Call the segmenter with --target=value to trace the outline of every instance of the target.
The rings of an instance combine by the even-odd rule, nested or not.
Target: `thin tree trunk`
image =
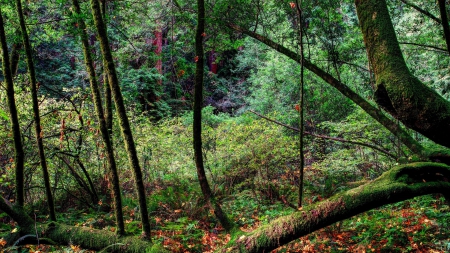
[[[43,177],[48,205],[50,218],[52,221],[56,221],[56,217],[54,201],[52,195],[51,187],[46,159],[43,142],[44,130],[41,125],[40,121],[40,117],[38,97],[38,88],[32,54],[32,50],[28,35],[26,28],[24,17],[22,9],[21,0],[16,0],[16,6],[20,24],[23,42],[25,48],[26,58],[31,86],[31,90],[33,110],[35,125],[35,131],[41,167],[42,169]]]
[[[89,187],[91,192],[92,192],[94,198],[93,200],[94,204],[98,203],[99,199],[96,189],[90,176],[85,166],[84,165],[81,161],[79,156],[78,155],[75,159],[75,161],[79,166],[83,172],[83,173],[85,177],[88,182]]]
[[[114,202],[114,208],[116,219],[116,224],[117,228],[116,233],[119,235],[124,235],[125,231],[123,217],[122,204],[120,190],[120,184],[113,149],[103,111],[100,91],[97,83],[94,65],[90,50],[87,32],[86,31],[86,26],[83,20],[79,18],[78,22],[80,35],[82,43],[86,68],[89,75],[89,80],[91,88],[91,91],[94,102],[96,112],[100,127],[100,131],[105,145],[105,149],[110,176],[113,185],[112,190]],[[81,11],[78,0],[73,0],[73,4],[76,15],[81,16]]]
[[[201,135],[202,131],[202,119],[201,114],[203,102],[203,87],[204,61],[203,38],[205,35],[205,11],[204,0],[198,0],[197,2],[198,8],[197,27],[195,39],[195,50],[196,54],[195,58],[196,64],[195,81],[193,127],[193,135],[194,157],[196,165],[198,178],[203,195],[206,201],[214,211],[215,215],[224,228],[228,231],[232,229],[233,225],[226,215],[223,211],[219,202],[215,198],[210,188],[206,175],[204,167],[202,148],[202,139]]]
[[[85,181],[82,176],[80,176],[76,170],[70,163],[68,160],[62,157],[58,156],[55,157],[57,157],[66,164],[67,167],[74,178],[75,180],[82,189],[88,193],[91,199],[91,202],[95,204],[94,205],[98,202],[98,198],[96,195]]]
[[[128,156],[130,166],[133,172],[139,204],[140,211],[142,222],[142,238],[150,241],[150,223],[148,214],[144,183],[135,145],[133,138],[131,129],[127,115],[115,67],[114,62],[110,48],[105,24],[104,23],[100,7],[98,0],[91,0],[92,13],[97,31],[103,57],[108,75],[109,83],[114,100],[121,130]]]
[[[304,55],[303,32],[303,20],[302,15],[303,13],[301,8],[302,2],[296,1],[296,7],[298,19],[298,23],[300,54],[299,53],[301,66],[300,73],[300,98],[298,111],[299,113],[299,159],[300,157],[299,168],[300,171],[299,178],[298,207],[298,209],[302,207],[304,179],[304,118],[304,104],[305,106],[304,99]]]
[[[112,143],[112,137],[113,131],[112,133],[113,123],[113,109],[112,98],[111,89],[108,82],[108,75],[106,67],[106,63],[103,60],[103,75],[104,75],[103,79],[104,83],[103,87],[104,87],[105,108],[104,113],[107,127],[111,141]],[[105,27],[107,26],[106,19],[106,0],[101,0],[100,2],[101,6],[102,14],[105,25]]]
[[[11,54],[11,62],[10,66],[11,72],[13,77],[17,74],[20,57],[20,51],[22,48],[23,44],[21,43],[14,43],[12,47]],[[18,33],[19,35],[20,37],[20,33]]]
[[[21,133],[18,116],[17,109],[15,102],[14,87],[11,69],[10,68],[10,62],[4,27],[3,19],[0,6],[0,36],[2,51],[2,67],[6,85],[7,101],[10,114],[10,118],[12,129],[14,143],[15,153],[14,159],[15,171],[15,183],[16,203],[23,208],[25,196],[24,191],[24,151],[22,146]]]

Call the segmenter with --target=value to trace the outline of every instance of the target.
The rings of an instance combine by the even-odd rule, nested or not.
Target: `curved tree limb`
[[[307,59],[303,59],[305,67],[342,93],[342,94],[350,99],[364,110],[368,114],[401,140],[403,144],[409,148],[413,152],[420,155],[423,155],[425,150],[420,144],[395,122],[383,114],[381,110],[370,103],[357,93],[322,69],[308,61]],[[233,24],[228,24],[229,27],[234,30],[240,32],[249,36],[265,44],[279,52],[298,62],[299,58],[296,53],[264,36],[242,28],[240,26]]]
[[[435,193],[445,193],[450,191],[450,184],[448,180],[450,177],[450,167],[446,165],[438,163],[414,163],[395,167],[383,174],[374,181],[336,195],[329,199],[307,207],[290,215],[281,217],[249,233],[242,233],[236,234],[229,243],[219,252],[268,252],[284,244],[341,220],[351,217],[358,214],[387,204],[394,203],[412,198],[418,196]]]
[[[406,0],[402,0],[400,1],[407,5],[411,7],[421,13],[435,21],[436,23],[441,24],[442,22],[441,20],[432,14],[428,11],[423,9],[416,5]]]

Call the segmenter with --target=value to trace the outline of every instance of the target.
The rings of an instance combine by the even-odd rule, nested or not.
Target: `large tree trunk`
[[[448,132],[450,125],[450,103],[432,89],[428,87],[411,74],[404,60],[389,14],[385,0],[355,0],[356,8],[369,60],[374,72],[376,81],[376,89],[375,94],[377,103],[393,116],[398,119],[408,127],[417,131],[437,143],[450,148],[450,136]]]
[[[33,112],[35,124],[35,132],[38,149],[39,158],[43,174],[43,178],[45,187],[46,196],[48,204],[50,218],[52,221],[56,221],[55,207],[51,189],[49,176],[46,158],[43,144],[44,130],[41,125],[40,120],[40,115],[38,97],[38,87],[36,77],[35,69],[33,61],[32,50],[28,35],[26,28],[24,17],[21,4],[21,0],[16,0],[16,7],[19,19],[24,47],[25,47],[26,58],[31,86],[31,89]],[[11,65],[16,64],[12,62]]]
[[[332,86],[356,104],[393,134],[401,140],[401,142],[413,152],[419,155],[424,155],[425,150],[419,142],[418,142],[395,122],[389,118],[378,108],[373,105],[351,89],[346,85],[338,80],[328,73],[306,59],[303,59],[304,67],[314,73],[319,77]],[[235,30],[243,33],[267,45],[277,51],[300,63],[300,58],[298,54],[260,34],[244,29],[234,24],[228,24],[229,27]]]
[[[435,193],[445,193],[450,192],[450,167],[446,165],[438,163],[414,163],[393,168],[375,180],[369,183],[336,195],[329,199],[307,207],[290,215],[281,217],[249,233],[241,233],[235,234],[232,240],[220,252],[267,252],[298,238],[314,231],[355,215],[387,204],[394,203],[412,198],[418,196]]]
[[[202,118],[201,114],[203,103],[203,85],[204,65],[204,61],[203,38],[205,35],[204,31],[205,27],[205,11],[204,0],[197,0],[198,8],[198,19],[195,41],[195,48],[196,54],[195,58],[196,64],[195,80],[194,103],[193,128],[193,135],[194,157],[197,170],[197,174],[201,189],[206,202],[213,208],[215,215],[224,228],[228,231],[232,229],[233,225],[226,215],[223,211],[219,202],[215,198],[210,188],[206,175],[203,162],[202,143],[202,139],[201,135],[202,131]]]
[[[108,169],[112,183],[112,191],[114,202],[114,208],[116,219],[116,224],[117,228],[116,233],[119,235],[125,235],[123,216],[120,185],[114,153],[107,124],[106,122],[102,105],[100,90],[97,83],[96,75],[93,60],[91,55],[87,32],[86,31],[86,26],[83,19],[78,19],[79,28],[82,44],[86,67],[89,77],[90,86],[98,121],[99,121],[101,135],[104,143],[108,166]],[[78,0],[72,0],[76,16],[81,16],[81,9]]]
[[[14,87],[11,69],[10,68],[10,62],[4,27],[3,19],[0,5],[0,35],[2,54],[2,64],[3,74],[5,78],[4,82],[5,82],[7,97],[7,101],[10,114],[10,118],[12,129],[15,153],[14,159],[15,169],[15,184],[16,202],[19,206],[23,206],[25,197],[24,190],[24,151],[22,146],[21,133],[18,116],[17,110],[15,102]]]
[[[150,240],[150,223],[148,214],[145,190],[142,174],[133,137],[121,91],[112,55],[110,48],[106,29],[98,0],[91,0],[92,13],[97,31],[106,70],[108,74],[108,79],[115,104],[121,130],[131,169],[132,169],[134,177],[142,222],[142,238],[145,239]]]

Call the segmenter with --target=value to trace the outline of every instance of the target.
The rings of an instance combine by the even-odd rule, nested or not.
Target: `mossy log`
[[[445,193],[450,192],[450,167],[440,163],[436,163],[423,162],[409,164],[395,167],[385,173],[375,180],[369,183],[336,195],[331,198],[316,204],[307,207],[290,215],[281,217],[249,233],[244,233],[239,231],[234,234],[231,241],[223,248],[218,252],[268,252],[293,240],[334,223],[361,213],[387,204],[394,203],[412,198],[418,196],[435,193]]]
[[[161,245],[152,243],[135,236],[119,236],[115,233],[107,230],[102,230],[85,227],[80,227],[67,225],[55,222],[45,223],[35,223],[25,211],[19,206],[12,206],[0,197],[0,210],[2,210],[17,222],[20,228],[18,232],[10,235],[7,243],[10,245],[14,244],[19,238],[29,235],[36,235],[36,229],[39,238],[44,238],[48,241],[52,241],[60,245],[77,245],[84,249],[99,250],[108,248],[108,251],[137,253],[146,252],[167,252]]]
[[[40,243],[51,242],[58,245],[75,245],[80,246],[80,248],[99,251],[103,249],[108,249],[107,252],[128,252],[132,253],[151,252],[170,252],[163,248],[160,244],[155,244],[135,236],[119,236],[113,232],[105,230],[94,229],[86,227],[80,227],[67,225],[55,222],[43,224],[36,224],[40,241]],[[10,245],[27,236],[32,236],[34,240],[27,240],[27,243],[37,243],[35,236],[34,225],[32,229],[21,228],[17,234],[12,234],[7,238],[9,246]]]

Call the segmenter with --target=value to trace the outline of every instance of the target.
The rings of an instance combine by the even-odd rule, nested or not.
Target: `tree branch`
[[[411,7],[421,13],[435,21],[436,23],[441,24],[442,22],[441,20],[429,12],[410,2],[406,0],[402,0],[400,1],[407,5]]]
[[[370,103],[347,86],[317,66],[313,64],[306,59],[303,59],[305,67],[326,82],[338,90],[345,96],[350,99],[356,104],[393,134],[401,140],[403,144],[409,148],[413,152],[422,156],[425,150],[420,143],[413,138],[395,122],[386,116],[381,110]],[[296,53],[264,36],[242,28],[235,24],[227,24],[227,26],[236,31],[243,33],[267,45],[277,51],[298,62],[299,62],[299,58]]]
[[[355,141],[344,139],[343,138],[320,135],[306,131],[303,133],[317,138],[326,139],[338,142],[348,143],[356,145],[358,145],[370,148],[378,151],[394,159],[397,159],[397,156],[393,154],[386,150],[374,145],[366,143]],[[292,130],[298,132],[300,131],[300,129],[290,126],[260,114],[252,110],[248,111],[262,118],[274,123]]]
[[[399,42],[399,44],[408,45],[412,45],[422,47],[433,49],[438,51],[447,52],[447,50],[443,48],[437,47],[436,46],[420,44],[411,42]],[[432,49],[431,51],[433,51]]]

